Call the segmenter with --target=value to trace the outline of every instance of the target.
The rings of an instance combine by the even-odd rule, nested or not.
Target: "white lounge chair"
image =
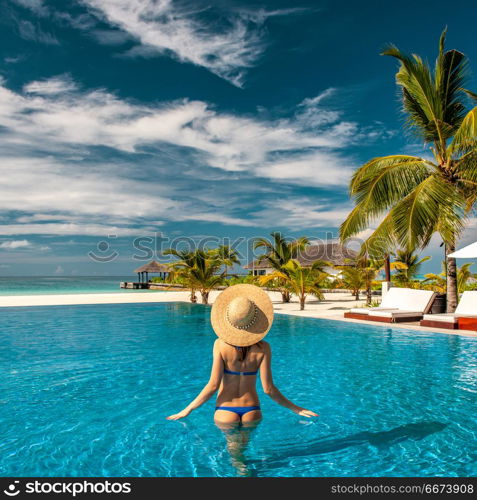
[[[458,318],[461,317],[463,318],[468,317],[477,319],[477,291],[465,291],[462,296],[454,313],[432,314],[425,314],[419,325],[423,326],[438,328],[453,329],[458,329]]]
[[[363,319],[373,321],[393,322],[404,321],[417,321],[421,319],[423,315],[429,311],[436,294],[432,291],[393,287],[385,295],[379,307],[369,308],[354,308],[344,314],[345,318],[356,319]]]

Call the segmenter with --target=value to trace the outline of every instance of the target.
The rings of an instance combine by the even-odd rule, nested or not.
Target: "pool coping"
[[[171,303],[176,302],[189,303],[189,292],[162,292],[157,294],[149,292],[145,293],[112,293],[47,295],[10,295],[0,296],[0,308],[19,307],[57,306],[102,304],[151,303]],[[377,322],[344,318],[342,313],[349,308],[340,307],[343,311],[338,314],[315,311],[309,308],[302,311],[293,308],[298,303],[282,304],[276,295],[271,297],[274,304],[274,310],[276,314],[289,315],[297,317],[331,320],[374,326],[389,330],[390,327],[411,330],[469,337],[477,337],[477,332],[465,330],[453,330],[424,327],[415,322],[403,323],[391,323],[381,324]],[[211,303],[216,297],[211,293]],[[342,306],[344,302],[338,301],[337,303]]]

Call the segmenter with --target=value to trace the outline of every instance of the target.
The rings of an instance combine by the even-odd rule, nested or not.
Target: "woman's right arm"
[[[219,388],[222,380],[224,364],[220,353],[219,340],[218,338],[214,343],[213,354],[213,360],[211,373],[209,381],[195,399],[185,408],[181,412],[165,417],[169,420],[177,420],[186,417],[195,409],[202,405],[212,397]]]
[[[312,411],[311,411],[296,405],[285,397],[274,384],[273,381],[271,366],[271,349],[268,342],[262,341],[265,351],[263,359],[260,366],[260,378],[264,392],[276,402],[297,414],[305,417],[320,416]]]

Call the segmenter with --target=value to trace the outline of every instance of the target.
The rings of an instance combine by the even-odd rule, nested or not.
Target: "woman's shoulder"
[[[221,339],[219,338],[217,338],[214,342],[213,349],[222,352],[225,350],[231,349],[230,348],[231,346]]]
[[[271,350],[270,344],[266,341],[262,340],[253,346],[260,350],[258,351],[265,352],[270,352]]]
[[[227,345],[222,339],[218,338],[214,341],[214,348],[218,347],[222,347]]]

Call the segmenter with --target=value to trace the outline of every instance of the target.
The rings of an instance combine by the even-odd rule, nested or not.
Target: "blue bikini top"
[[[243,372],[232,371],[230,370],[224,369],[224,373],[234,375],[255,375],[258,373],[258,369],[257,371]]]
[[[242,372],[232,371],[224,368],[224,373],[234,375],[257,375],[258,371]],[[236,350],[240,350],[242,349],[241,347],[230,344],[228,345],[232,345]]]

